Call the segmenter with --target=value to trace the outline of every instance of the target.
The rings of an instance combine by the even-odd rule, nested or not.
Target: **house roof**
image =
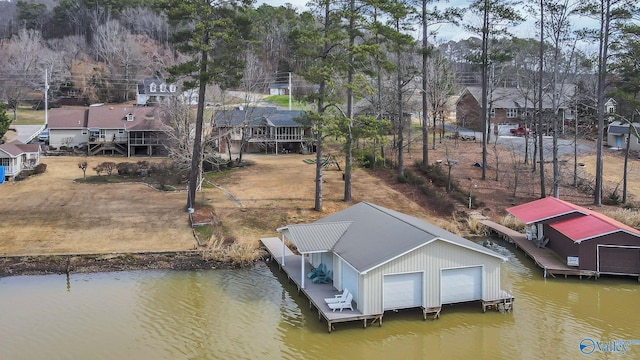
[[[548,197],[506,209],[506,210],[521,220],[528,224],[551,219],[564,215],[573,213],[580,214],[580,216],[549,223],[548,225],[577,243],[597,237],[617,232],[625,232],[640,237],[640,231],[609,217],[594,211],[562,200],[551,197]],[[524,221],[528,219],[532,221]]]
[[[15,140],[10,142],[0,145],[0,150],[8,155],[12,158],[15,158],[25,153],[38,153],[40,150],[40,144],[25,144],[17,140]]]
[[[238,126],[244,124],[251,126],[259,126],[288,127],[304,127],[308,126],[295,120],[301,119],[305,111],[295,110],[280,110],[275,107],[248,107],[242,109],[220,110],[215,113],[214,120],[216,126],[223,127]]]
[[[527,224],[535,223],[574,213],[579,213],[584,215],[588,214],[586,209],[559,199],[552,197],[546,197],[534,201],[508,208],[506,210],[520,220]]]
[[[340,257],[361,273],[365,273],[420,247],[439,240],[506,261],[504,257],[484,247],[417,218],[376,205],[366,202],[362,202],[328,216],[304,227],[304,235],[300,225],[290,225],[279,230],[295,228],[296,233],[289,231],[289,239],[295,243],[301,252],[331,251]],[[344,233],[340,233],[345,225]]]
[[[614,134],[629,134],[630,132],[630,127],[629,123],[623,123],[620,121],[614,121],[612,122],[611,122],[608,128],[608,133]],[[640,131],[640,123],[636,122],[632,123],[639,133]]]
[[[176,88],[170,87],[175,84],[166,83],[166,81],[158,78],[145,78],[142,82],[137,84],[137,90],[139,94],[143,94],[161,96],[172,96],[176,94]],[[156,91],[151,92],[151,84],[156,84]],[[163,83],[165,86],[165,90],[164,92],[160,90],[160,87]],[[175,91],[169,91],[173,89]]]
[[[169,128],[159,119],[160,115],[157,107],[113,106],[95,106],[87,108],[64,108],[52,109],[49,114],[48,127],[53,130],[60,129],[83,129],[87,128],[110,129],[123,129],[141,131],[157,131],[166,130]],[[127,114],[133,114],[133,121],[127,121]]]
[[[492,103],[492,108],[501,109],[521,109],[528,108],[530,109],[534,107],[533,99],[534,95],[532,89],[523,88],[503,87],[499,87],[494,89],[489,99]],[[575,89],[573,85],[565,84],[559,100],[560,108],[564,108],[574,93]],[[482,87],[470,86],[465,89],[480,105],[482,97]],[[552,108],[552,101],[551,94],[545,93],[543,96],[543,108],[548,109]]]
[[[353,222],[350,221],[339,222],[304,224],[289,225],[278,230],[283,232],[285,236],[291,239],[296,239],[296,245],[299,251],[303,253],[324,252],[331,250]]]
[[[88,108],[55,108],[48,111],[48,128],[53,129],[82,129],[87,127],[88,114],[89,110]]]

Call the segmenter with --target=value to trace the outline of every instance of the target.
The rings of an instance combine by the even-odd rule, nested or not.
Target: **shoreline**
[[[42,255],[3,256],[0,262],[0,278],[14,276],[45,275],[59,274],[109,272],[141,270],[205,270],[241,268],[239,264],[208,259],[207,254],[200,251],[174,251],[176,252],[146,253],[126,253],[92,254]]]

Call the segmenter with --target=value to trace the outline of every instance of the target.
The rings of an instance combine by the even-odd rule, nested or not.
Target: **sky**
[[[468,38],[474,35],[458,27],[451,25],[441,25],[436,28],[437,33],[436,38],[437,42],[457,41]],[[521,38],[537,37],[537,29],[535,23],[535,19],[530,16],[524,22],[510,29],[514,35]],[[258,0],[256,6],[263,4],[268,4],[272,6],[280,6],[288,3],[301,12],[307,9],[306,5],[309,0]],[[447,2],[436,2],[435,5],[442,9],[443,8],[453,6],[464,8],[470,4],[471,0],[452,0]],[[582,18],[576,20],[574,24],[574,28],[586,28],[584,27],[594,28],[598,26],[598,22],[591,19]],[[421,39],[421,30],[416,27],[416,37]]]

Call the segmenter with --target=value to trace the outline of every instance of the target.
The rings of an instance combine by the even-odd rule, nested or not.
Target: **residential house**
[[[177,86],[174,84],[167,84],[164,80],[157,78],[145,78],[142,82],[138,83],[136,89],[136,105],[142,106],[147,105],[156,105],[163,102],[165,98],[177,96]]]
[[[272,95],[289,95],[290,90],[289,88],[289,84],[287,83],[272,83],[270,84],[269,85],[269,94]]]
[[[10,179],[14,177],[24,170],[29,170],[34,168],[39,164],[40,154],[40,144],[25,144],[17,140],[15,140],[10,142],[0,145],[0,167],[3,167],[4,175],[1,180]]]
[[[607,134],[607,144],[614,149],[626,149],[627,141],[632,140],[629,144],[629,149],[633,151],[640,151],[640,139],[635,136],[635,132],[631,131],[630,123],[624,123],[620,121],[614,121],[609,124]],[[640,123],[634,121],[633,125],[637,133],[640,133]]]
[[[331,272],[333,286],[340,291],[347,289],[353,295],[354,309],[361,312],[363,318],[370,316],[382,317],[383,312],[409,308],[422,308],[424,312],[440,311],[441,305],[466,302],[512,301],[512,296],[501,289],[501,263],[507,261],[505,257],[491,250],[420,219],[367,202],[362,202],[309,224],[291,224],[278,229],[284,240],[289,240],[297,249],[316,268],[322,264],[326,272]],[[306,272],[303,267],[303,277]]]
[[[640,231],[592,210],[552,197],[547,197],[509,208],[506,210],[525,223],[529,228],[528,234],[532,241],[540,241],[551,250],[566,261],[567,265],[575,267],[582,270],[594,272],[597,276],[604,274],[640,276]]]
[[[523,123],[526,116],[537,113],[537,104],[533,102],[534,97],[533,90],[524,88],[517,88],[504,87],[494,89],[488,96],[489,117],[487,119],[491,131],[496,134],[508,135],[510,129],[514,128]],[[465,128],[482,131],[481,117],[482,113],[482,87],[471,86],[466,88],[455,103],[457,125]],[[575,92],[574,85],[565,85],[564,90],[558,97],[560,122],[560,126],[563,130],[565,122],[574,120],[575,112],[569,101]],[[543,94],[543,111],[548,112],[553,111],[551,94]]]
[[[63,108],[50,110],[48,119],[49,145],[55,148],[65,147],[69,148],[87,146],[88,155],[108,154],[128,156],[143,155],[149,156],[166,155],[167,133],[171,129],[161,121],[159,108],[151,107],[113,106],[91,106],[87,108]]]
[[[217,110],[213,118],[214,126],[214,135],[217,139],[218,147],[220,152],[228,152],[230,147],[231,152],[239,152],[242,145],[244,152],[263,152],[284,153],[288,152],[299,153],[309,151],[312,144],[310,124],[303,122],[304,111],[296,110],[280,110],[275,107],[248,107],[229,110]]]

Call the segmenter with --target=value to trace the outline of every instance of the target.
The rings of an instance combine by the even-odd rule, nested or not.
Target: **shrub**
[[[43,163],[39,163],[35,168],[34,167],[33,174],[41,174],[45,172],[46,171],[47,165]]]
[[[524,223],[512,215],[511,214],[507,214],[502,218],[500,222],[502,225],[514,230],[519,231],[524,231],[526,226],[525,223]]]
[[[134,176],[138,175],[138,164],[129,162],[122,162],[117,164],[117,169],[118,175],[123,176]]]
[[[94,171],[99,175],[102,173],[106,173],[109,176],[111,176],[113,172],[117,168],[117,164],[114,162],[104,162],[98,165],[99,166],[94,167]]]

